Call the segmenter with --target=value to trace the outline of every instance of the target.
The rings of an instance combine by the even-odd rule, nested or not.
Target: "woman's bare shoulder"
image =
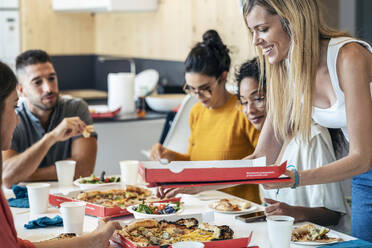
[[[344,88],[346,82],[351,80],[355,83],[366,84],[372,81],[372,53],[365,48],[362,44],[353,42],[345,45],[340,50],[337,60],[337,69],[340,81],[341,88]]]
[[[345,45],[340,49],[337,61],[338,66],[352,66],[356,64],[358,65],[358,66],[363,64],[371,67],[372,65],[372,54],[366,47],[361,44],[356,42],[352,42]]]

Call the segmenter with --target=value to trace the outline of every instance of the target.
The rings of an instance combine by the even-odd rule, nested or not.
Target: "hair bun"
[[[203,43],[206,45],[211,45],[224,46],[224,45],[217,31],[213,30],[209,30],[205,32],[202,37],[203,39]]]

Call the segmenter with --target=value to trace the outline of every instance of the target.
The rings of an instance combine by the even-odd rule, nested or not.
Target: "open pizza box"
[[[141,161],[139,164],[139,172],[144,181],[148,183],[148,187],[160,186],[172,188],[173,187],[190,187],[208,185],[237,184],[258,184],[265,183],[288,182],[292,180],[288,177],[282,176],[286,170],[286,162],[278,166],[266,166],[266,159],[265,157],[253,160],[240,160],[196,161],[173,161],[167,164],[163,164],[158,161]]]
[[[115,217],[122,216],[131,215],[131,213],[127,211],[127,209],[116,206],[117,207],[107,207],[100,205],[88,202],[86,202],[85,214],[94,216],[99,217]],[[85,192],[94,191],[92,190],[77,190],[75,191],[71,191],[65,194],[63,193],[49,193],[49,203],[54,206],[60,207],[60,204],[64,202],[75,201],[81,201],[76,199],[80,193]],[[160,199],[152,202],[178,202],[182,199],[179,197],[177,198],[172,198],[161,200]]]
[[[252,231],[248,237],[235,237],[232,239],[204,242],[205,248],[215,248],[238,247],[248,247],[252,237],[253,233]],[[184,219],[193,218],[197,219],[199,223],[204,222],[211,222],[215,219],[212,211],[207,213],[191,214],[181,214],[173,216],[161,217],[161,216],[154,218],[159,221],[164,220],[174,222],[180,219]],[[117,233],[115,233],[112,238],[112,241],[124,248],[140,248],[137,246],[129,240]],[[159,248],[159,246],[148,246],[145,248]]]

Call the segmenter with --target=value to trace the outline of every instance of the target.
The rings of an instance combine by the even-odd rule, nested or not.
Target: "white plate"
[[[177,212],[170,214],[147,214],[138,212],[134,210],[133,211],[133,207],[136,207],[140,204],[135,204],[137,205],[130,206],[127,208],[128,212],[132,213],[136,219],[150,218],[159,217],[167,217],[177,215],[181,212],[183,211],[183,207],[181,203],[180,208]],[[164,202],[160,203],[153,203],[153,205],[162,204],[166,204],[169,202]]]
[[[343,242],[344,242],[343,240],[341,241],[335,241],[327,243],[322,242],[310,241],[301,241],[297,242],[291,241],[292,244],[300,245],[313,246],[320,246],[332,244]],[[327,236],[331,238],[340,238],[336,233],[331,230],[328,234],[327,232]]]
[[[243,209],[240,211],[229,211],[217,210],[213,208],[213,203],[208,205],[208,206],[216,212],[218,213],[229,214],[237,214],[246,213],[255,212],[253,211],[257,210],[257,206],[252,204],[251,202],[251,207],[247,208],[248,209]],[[228,199],[234,204],[241,204],[245,202],[247,201],[238,200],[234,199]],[[218,202],[217,200],[216,202]]]
[[[98,188],[102,189],[103,188],[109,188],[121,186],[121,182],[106,183],[98,184],[94,184],[86,183],[84,184],[80,183],[79,184],[80,180],[89,178],[90,177],[85,177],[83,178],[79,178],[74,181],[74,185],[78,186],[79,187],[83,190]],[[116,177],[120,177],[120,175],[113,175]],[[107,177],[111,177],[113,176],[109,176]]]
[[[147,95],[148,94],[154,90],[157,84],[159,79],[159,72],[153,69],[149,69],[143,71],[136,75],[135,80],[135,97]]]

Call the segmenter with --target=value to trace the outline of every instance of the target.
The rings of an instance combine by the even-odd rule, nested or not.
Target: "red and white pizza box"
[[[238,247],[248,247],[249,244],[251,240],[253,232],[251,232],[249,236],[250,237],[243,237],[226,240],[211,241],[207,242],[203,242],[205,246],[205,248],[215,248]],[[115,233],[112,238],[111,240],[120,245],[121,247],[126,248],[140,248],[134,244],[129,240],[117,233]],[[199,222],[199,223],[203,221],[207,222],[205,218],[202,214],[191,214],[186,215],[183,215],[173,216],[161,218],[157,218],[158,220],[163,219],[169,221],[177,221],[178,219],[187,218],[196,218]],[[145,248],[159,248],[159,246],[149,246]]]
[[[279,166],[265,166],[266,162],[265,159],[258,159],[256,160],[246,160],[202,161],[173,161],[167,164],[162,164],[158,161],[141,161],[139,164],[139,172],[143,179],[151,186],[168,184],[181,185],[193,184],[193,186],[208,184],[245,183],[254,183],[254,184],[285,181],[291,179],[280,177],[286,170],[286,162],[285,162]]]
[[[120,216],[131,215],[131,213],[125,209],[124,209],[120,207],[107,207],[100,205],[88,202],[86,202],[85,214],[94,216],[99,217],[116,217]],[[78,190],[76,191],[72,191],[67,194],[57,193],[51,193],[49,196],[49,202],[50,204],[55,206],[60,207],[60,204],[64,202],[75,201],[81,201],[76,199],[78,195],[79,194],[83,192],[88,192],[89,191],[84,191]],[[153,201],[156,202],[178,202],[182,199],[179,197],[177,198],[172,198],[161,200]]]
[[[253,233],[248,237],[231,239],[227,240],[211,241],[207,242],[203,242],[205,246],[203,247],[208,248],[216,248],[237,247],[248,247],[249,244],[251,240],[252,234]],[[128,240],[124,237],[116,233],[111,240],[118,244],[123,248],[142,248],[138,246],[137,246],[130,241],[131,240]],[[158,248],[161,246],[149,246],[145,248]]]

